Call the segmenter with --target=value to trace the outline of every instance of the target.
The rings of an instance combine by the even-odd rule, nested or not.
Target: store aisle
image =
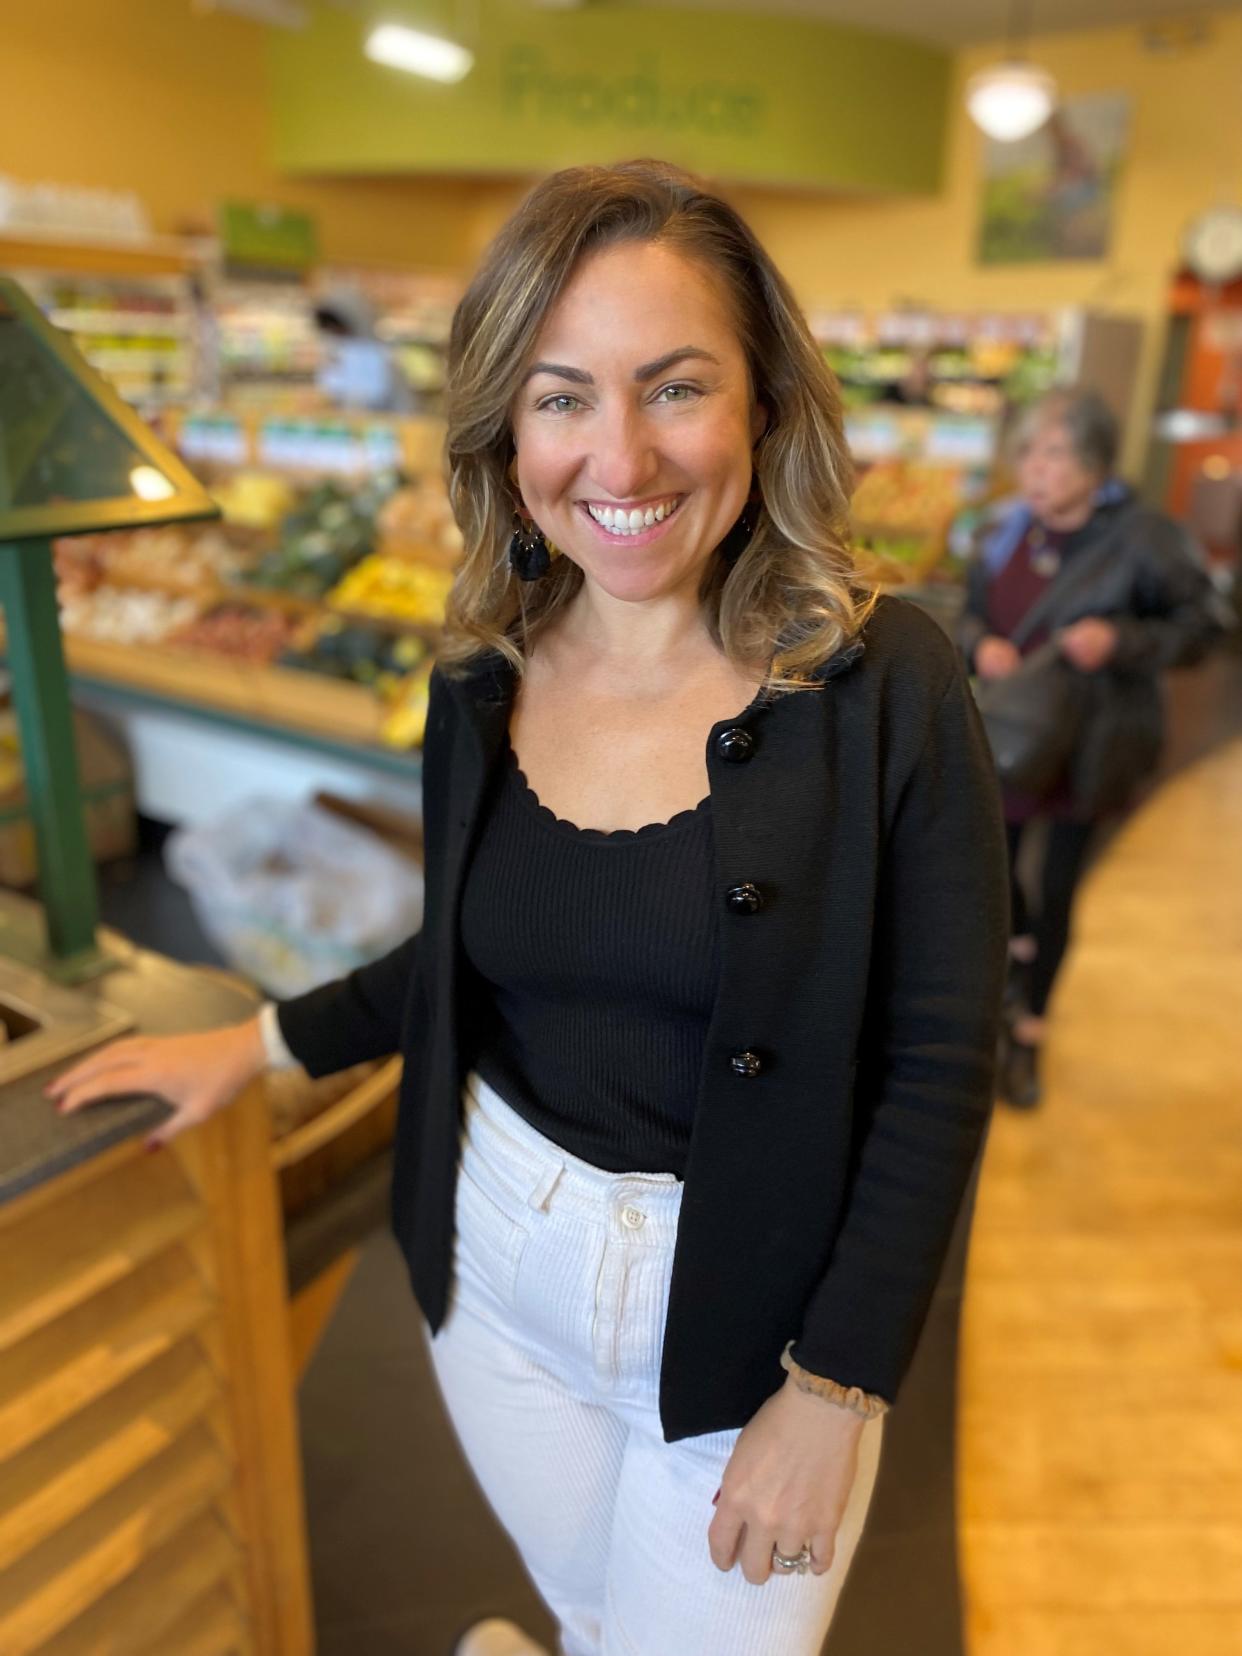
[[[997,1112],[984,1164],[967,1276],[960,1413],[961,1555],[973,1656],[1236,1656],[1242,1645],[1242,1325],[1238,1297],[1242,1263],[1242,738],[1176,774],[1123,829],[1083,889],[1071,956],[1054,1005],[1045,1107],[1032,1115]]]

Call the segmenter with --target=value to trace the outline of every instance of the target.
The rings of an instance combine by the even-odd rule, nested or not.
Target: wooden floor
[[[1239,1656],[1242,1651],[1242,741],[1234,741],[1173,777],[1130,822],[1096,867],[1080,895],[1074,944],[1054,1004],[1045,1107],[1028,1115],[998,1109],[986,1155],[966,1283],[960,1438],[961,1562],[967,1599],[970,1656]]]

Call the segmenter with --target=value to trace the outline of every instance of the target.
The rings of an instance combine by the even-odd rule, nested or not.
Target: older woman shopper
[[[404,1053],[393,1210],[447,1406],[470,1464],[560,1625],[563,1656],[818,1656],[871,1497],[883,1424],[917,1342],[989,1111],[1006,937],[1004,844],[991,759],[959,658],[935,624],[904,602],[868,598],[854,583],[848,529],[850,473],[837,390],[784,281],[737,213],[683,172],[644,162],[561,172],[537,187],[485,256],[452,326],[448,389],[450,490],[466,549],[431,695],[424,760],[427,896],[424,929],[387,958],[274,1010],[227,1038],[120,1044],[74,1068],[56,1090],[65,1108],[142,1084],[177,1106],[164,1137],[222,1104],[244,1076],[287,1048],[316,1076],[397,1048]],[[470,1656],[536,1651],[513,1626],[492,1621],[460,1641]]]
[[[1141,503],[1115,473],[1119,430],[1105,400],[1089,389],[1066,388],[1048,392],[1023,412],[1012,435],[1012,450],[1019,496],[997,515],[972,564],[959,638],[969,666],[984,681],[1011,677],[1029,656],[1055,638],[1061,657],[1081,676],[1082,717],[1073,751],[1061,772],[1039,797],[1006,790],[1004,804],[1010,861],[1012,914],[1010,1018],[1001,1078],[1001,1095],[1015,1107],[1032,1107],[1040,1098],[1038,1054],[1046,1034],[1048,1000],[1068,943],[1073,898],[1099,824],[1125,807],[1157,762],[1164,735],[1160,672],[1199,660],[1216,630],[1211,585],[1189,536],[1173,521]],[[1016,871],[1030,829],[1045,828],[1035,908],[1029,905]]]

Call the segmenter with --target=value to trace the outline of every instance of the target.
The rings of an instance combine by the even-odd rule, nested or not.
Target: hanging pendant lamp
[[[966,85],[966,105],[971,118],[986,135],[1000,142],[1013,142],[1029,136],[1042,126],[1056,107],[1058,95],[1056,83],[1051,75],[1025,61],[1023,45],[1028,33],[1029,4],[1021,0],[1010,0],[1005,60],[971,76]]]

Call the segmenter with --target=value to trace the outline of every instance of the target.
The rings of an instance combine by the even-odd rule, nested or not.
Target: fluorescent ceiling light
[[[1007,62],[976,73],[967,83],[966,104],[972,119],[989,137],[1002,142],[1018,141],[1037,131],[1050,116],[1057,103],[1057,87],[1052,77],[1044,71],[1025,63]]]
[[[473,67],[473,54],[455,43],[399,25],[388,24],[375,27],[368,36],[365,45],[366,56],[376,62],[447,83],[460,81]]]

